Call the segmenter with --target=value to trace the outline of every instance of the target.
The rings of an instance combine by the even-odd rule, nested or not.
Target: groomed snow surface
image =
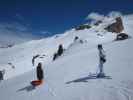
[[[132,79],[133,73],[133,53],[132,55],[133,47],[133,40],[132,38],[122,41],[113,41],[116,36],[114,33],[107,32],[103,30],[104,23],[100,26],[94,26],[93,28],[84,30],[76,31],[73,29],[68,31],[63,34],[40,40],[36,40],[9,48],[5,49],[0,49],[0,70],[5,69],[5,73],[4,80],[0,82],[0,100],[133,100],[133,77]],[[107,61],[104,65],[104,71],[107,77],[103,78],[97,78],[88,76],[91,74],[95,74],[98,72],[98,68],[99,60],[97,46],[98,43],[102,43],[105,51],[106,51]],[[42,62],[44,71],[44,80],[43,84],[35,88],[31,88],[30,82],[36,78],[36,67],[38,62]],[[128,33],[131,36],[133,36],[132,31],[133,24],[132,20],[132,16],[124,16],[123,19],[125,28],[124,32]],[[65,50],[62,56],[53,61],[52,60],[53,55],[57,50],[59,44],[63,44]],[[35,66],[33,66],[31,61],[33,56],[37,55],[37,54],[41,55],[35,61]],[[80,44],[80,41],[74,41],[75,36],[78,36],[84,42]]]

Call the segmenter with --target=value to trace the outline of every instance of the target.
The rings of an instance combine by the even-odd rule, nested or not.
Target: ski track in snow
[[[52,95],[50,96],[54,96],[55,98],[56,94],[57,93],[55,93],[53,88],[50,86],[49,86],[47,82],[44,84],[48,86],[48,92]]]
[[[126,87],[119,85],[121,84],[117,85],[118,84],[111,85],[103,84],[106,86],[104,87],[108,89],[108,91],[112,91],[116,93],[117,93],[117,94],[119,98],[119,100],[133,100],[133,90]]]

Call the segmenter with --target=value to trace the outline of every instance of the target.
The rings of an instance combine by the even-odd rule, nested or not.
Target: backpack
[[[103,57],[102,57],[99,59],[105,63],[106,61],[107,60]]]

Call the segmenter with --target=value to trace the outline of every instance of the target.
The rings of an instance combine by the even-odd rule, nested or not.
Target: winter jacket
[[[38,80],[42,80],[43,78],[43,71],[41,67],[39,66],[37,66],[37,71],[36,69],[37,73],[37,78]]]
[[[3,80],[3,73],[4,72],[0,71],[0,80]]]
[[[61,56],[63,52],[63,48],[62,45],[59,45],[58,51],[57,52],[58,56]]]
[[[101,61],[106,62],[106,58],[105,51],[103,49],[99,49],[99,56]]]

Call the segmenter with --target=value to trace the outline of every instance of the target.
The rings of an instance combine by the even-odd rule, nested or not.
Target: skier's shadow
[[[29,86],[26,86],[16,91],[18,92],[25,91],[29,92],[35,89],[36,88],[32,85],[27,85]]]
[[[89,75],[86,77],[79,78],[71,81],[66,82],[66,84],[74,83],[83,82],[88,82],[88,80],[93,79],[112,79],[110,76],[98,77],[95,75]]]

